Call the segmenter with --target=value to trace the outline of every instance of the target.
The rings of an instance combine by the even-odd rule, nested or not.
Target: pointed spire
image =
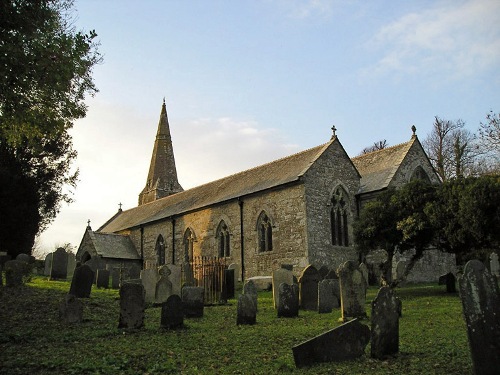
[[[162,105],[159,122],[148,175],[145,187],[139,196],[139,205],[141,205],[184,190],[178,181],[168,119],[164,97]]]

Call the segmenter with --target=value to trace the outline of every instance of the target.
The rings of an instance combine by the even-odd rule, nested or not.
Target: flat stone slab
[[[272,288],[272,276],[256,276],[248,279],[245,281],[253,281],[254,284],[258,291],[262,291],[271,290]]]
[[[360,357],[364,354],[366,346],[370,340],[370,330],[368,326],[361,324],[356,318],[335,328],[302,343],[292,348],[295,364],[298,368],[322,362],[332,362],[348,360]]]

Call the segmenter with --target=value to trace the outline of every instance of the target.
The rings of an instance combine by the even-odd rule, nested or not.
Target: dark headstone
[[[329,313],[333,311],[333,308],[339,308],[339,302],[338,298],[335,294],[335,283],[339,284],[337,280],[329,279],[323,279],[318,284],[318,313]]]
[[[467,331],[470,350],[473,363],[473,367],[475,375],[490,374],[499,374],[500,366],[500,293],[498,285],[495,279],[481,262],[477,260],[471,260],[464,267],[463,275],[459,280],[460,297],[462,302],[464,316],[467,327]]]
[[[281,283],[278,290],[278,296],[277,317],[297,317],[299,308],[299,289],[297,284],[290,285],[285,283]]]
[[[325,278],[328,274],[330,270],[329,269],[327,266],[323,265],[318,269],[318,273],[319,273],[321,279],[325,279]]]
[[[224,284],[225,296],[225,300],[229,299],[233,299],[235,296],[235,270],[233,269],[226,269],[225,272]]]
[[[79,298],[89,298],[91,293],[92,286],[94,278],[94,273],[88,265],[85,264],[76,268],[73,276],[69,293]]]
[[[61,303],[59,307],[59,316],[61,321],[68,324],[79,323],[83,321],[83,303],[79,300],[72,294],[67,294],[64,299]]]
[[[98,269],[97,271],[96,286],[99,288],[103,288],[108,289],[109,285],[110,271],[105,269]]]
[[[120,289],[120,315],[118,328],[129,330],[139,329],[144,326],[145,293],[143,285],[138,283],[124,283]]]
[[[362,356],[370,339],[370,330],[368,326],[361,324],[356,318],[338,327],[300,344],[292,348],[296,367],[301,367],[310,365],[321,362],[333,362],[353,359]]]
[[[182,289],[182,300],[184,312],[185,317],[203,317],[204,309],[204,289],[201,287],[184,286]]]
[[[456,279],[453,273],[449,272],[449,273],[440,276],[439,279],[439,285],[446,285],[446,289],[447,293],[456,293]]]
[[[8,287],[14,287],[23,285],[24,281],[23,279],[29,272],[29,268],[26,262],[22,261],[14,260],[10,260],[5,263],[4,267],[5,271],[6,285]]]
[[[177,295],[174,294],[169,296],[167,300],[162,304],[161,319],[161,327],[168,329],[176,329],[183,328],[184,324],[183,321],[184,317],[183,304],[181,298]]]
[[[116,268],[112,268],[110,271],[111,281],[111,288],[114,289],[119,289],[120,285],[120,269]]]
[[[31,259],[30,255],[22,253],[17,255],[16,260],[25,262],[26,263],[31,263]]]
[[[362,273],[354,261],[348,261],[339,267],[338,271],[340,280],[341,304],[342,316],[342,320],[346,321],[352,318],[362,318],[366,317],[365,305],[366,287],[366,282]]]
[[[52,259],[52,263],[50,277],[51,280],[65,280],[67,277],[68,255],[64,248],[58,248],[53,254]]]
[[[243,294],[238,297],[237,314],[237,324],[239,325],[241,324],[252,325],[256,323],[256,318],[257,308],[256,301],[251,294]]]
[[[317,269],[313,266],[309,264],[303,271],[299,279],[299,297],[301,309],[302,308],[306,310],[317,311],[318,309],[318,284],[321,279],[320,275]]]
[[[377,296],[372,302],[372,308],[371,321],[372,325],[371,336],[371,357],[379,359],[383,359],[390,355],[398,354],[399,348],[399,330],[400,304],[394,294],[392,288],[386,286],[379,289]]]

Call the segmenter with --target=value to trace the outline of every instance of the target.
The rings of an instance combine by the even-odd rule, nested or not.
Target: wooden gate
[[[188,285],[203,287],[205,292],[204,297],[205,305],[218,304],[227,303],[225,272],[226,268],[225,259],[216,257],[204,257],[200,256],[190,260],[189,264],[183,264],[182,269],[182,283]]]

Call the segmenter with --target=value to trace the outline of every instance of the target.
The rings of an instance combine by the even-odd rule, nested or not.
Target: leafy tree
[[[65,186],[75,186],[77,174],[69,167],[76,156],[68,130],[72,127],[75,120],[85,116],[87,108],[83,100],[87,94],[94,95],[97,91],[92,79],[92,68],[101,61],[95,40],[97,34],[93,31],[87,33],[76,31],[72,25],[73,2],[69,0],[5,0],[0,3],[0,153],[2,157],[2,178],[7,182],[0,185],[2,200],[0,216],[10,223],[15,230],[8,230],[5,225],[0,227],[0,248],[14,256],[21,252],[30,253],[35,235],[44,229],[57,214],[62,202],[70,202],[71,198],[64,190]],[[24,199],[25,206],[18,204]]]

